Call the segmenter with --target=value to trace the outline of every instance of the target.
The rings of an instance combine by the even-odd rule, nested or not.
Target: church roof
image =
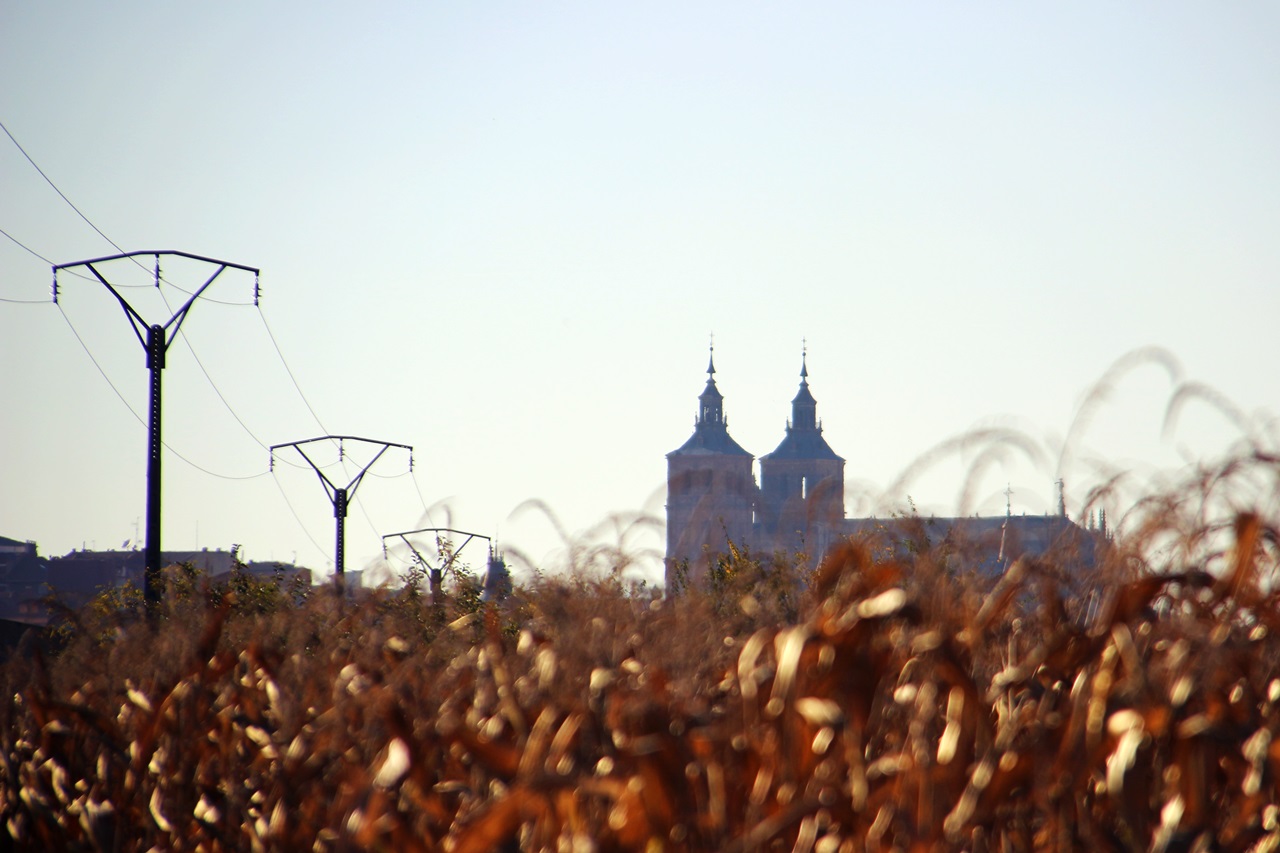
[[[751,453],[743,448],[728,434],[727,429],[721,426],[716,430],[715,425],[704,423],[697,426],[692,436],[679,448],[667,454],[668,458],[674,456],[697,455],[731,455],[753,457]]]
[[[843,457],[835,453],[823,437],[820,429],[789,429],[785,437],[775,450],[761,457],[762,461],[788,459],[819,459],[844,461]]]
[[[718,401],[723,401],[723,394],[719,391],[713,378],[709,378],[703,391],[699,397],[700,401],[707,401],[711,400]]]
[[[667,454],[668,458],[675,456],[702,455],[724,455],[754,457],[751,453],[740,446],[729,435],[723,409],[723,395],[717,388],[714,377],[715,372],[713,350],[707,369],[708,378],[704,389],[699,397],[700,407],[693,434],[680,448]]]
[[[792,401],[792,418],[788,423],[785,437],[773,452],[762,457],[762,461],[789,459],[845,461],[835,453],[823,437],[820,423],[816,419],[816,400],[808,387],[807,352],[802,357],[801,379],[799,389]]]

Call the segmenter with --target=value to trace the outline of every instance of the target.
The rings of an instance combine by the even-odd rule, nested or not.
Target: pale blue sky
[[[556,542],[543,518],[510,515],[526,498],[542,499],[576,532],[620,510],[662,510],[665,455],[689,436],[711,331],[732,434],[758,457],[778,444],[795,390],[802,337],[828,442],[847,459],[850,512],[883,511],[906,494],[881,494],[922,451],[977,424],[1014,425],[1047,449],[1044,465],[993,466],[976,489],[976,511],[1002,512],[1009,481],[1016,512],[1052,509],[1054,477],[1066,477],[1070,509],[1098,477],[1090,458],[1147,471],[1227,448],[1240,431],[1207,407],[1193,407],[1170,441],[1160,435],[1171,379],[1151,364],[1127,376],[1060,472],[1058,446],[1086,389],[1123,353],[1150,344],[1173,352],[1186,378],[1208,383],[1251,414],[1276,411],[1280,305],[1280,11],[1273,3],[537,4],[156,4],[5,4],[0,15],[0,119],[73,203],[123,249],[177,249],[262,268],[263,312],[323,429],[297,395],[255,309],[198,304],[183,329],[205,369],[248,430],[237,424],[183,344],[175,344],[165,376],[165,437],[177,452],[222,475],[264,474],[267,445],[339,432],[415,445],[416,477],[427,502],[448,501],[454,523],[542,557]],[[38,540],[44,554],[120,545],[142,515],[145,431],[98,373],[55,306],[0,303],[5,489],[0,501],[0,535]],[[248,556],[323,565],[332,557],[333,515],[313,474],[291,469],[241,482],[208,476],[169,456],[165,471],[165,548],[245,546]],[[59,264],[116,251],[65,204],[6,138],[0,138],[0,229]],[[144,417],[147,375],[139,346],[101,285],[63,280],[62,307],[117,388]],[[348,568],[378,556],[379,535],[426,525],[413,479],[367,479],[348,521]],[[0,237],[0,299],[46,299],[49,266]],[[971,453],[905,488],[928,511],[951,513]],[[388,455],[373,472],[400,475],[406,463]],[[216,295],[234,302],[249,292],[243,280]]]

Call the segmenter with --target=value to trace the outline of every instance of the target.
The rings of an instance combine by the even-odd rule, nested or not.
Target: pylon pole
[[[84,267],[111,292],[123,310],[145,352],[150,376],[148,449],[147,454],[146,537],[144,552],[144,598],[149,619],[155,620],[163,594],[161,535],[162,389],[161,377],[167,350],[195,302],[225,270],[232,269],[254,273],[254,305],[258,303],[258,283],[259,269],[184,252],[148,250],[108,256],[53,266],[55,302],[59,292],[57,278],[59,271]],[[106,268],[114,262],[125,261],[140,265],[139,257],[154,258],[154,285],[159,288],[161,280],[161,257],[177,257],[218,267],[212,274],[164,324],[149,323],[129,303],[99,268]]]
[[[342,579],[345,572],[345,520],[348,509],[348,496],[346,488],[336,488],[334,492],[333,501],[336,531],[335,552],[335,576]]]
[[[275,451],[285,448],[292,448],[310,465],[319,478],[333,506],[336,526],[335,538],[334,579],[335,590],[340,594],[344,591],[345,557],[345,521],[349,505],[366,473],[388,449],[395,447],[407,450],[412,454],[413,446],[346,435],[327,435],[311,439],[274,445],[269,448],[273,466]],[[354,441],[381,446],[373,458],[344,486],[339,486],[329,479],[322,470],[307,454],[302,446],[324,441],[338,441],[341,455],[344,442]]]
[[[147,348],[150,377],[150,404],[148,450],[146,517],[146,539],[144,557],[144,599],[149,612],[153,612],[158,608],[162,595],[161,523],[162,443],[161,427],[162,371],[165,365],[165,332],[162,326],[154,324],[149,327]]]

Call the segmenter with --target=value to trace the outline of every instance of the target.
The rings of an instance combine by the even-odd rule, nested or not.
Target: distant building
[[[0,618],[27,622],[43,620],[43,606],[40,602],[49,593],[48,572],[44,561],[38,556],[36,543],[0,537]]]
[[[63,603],[73,608],[81,606],[104,590],[131,582],[141,590],[144,583],[144,553],[140,551],[99,551],[79,550],[47,561],[48,587]],[[231,577],[234,568],[239,563],[245,572],[261,580],[270,580],[281,574],[287,582],[300,575],[311,583],[311,570],[269,560],[241,564],[236,550],[206,549],[196,551],[163,551],[160,561],[164,567],[185,564],[191,565],[213,584],[224,583]]]
[[[844,460],[827,443],[808,381],[807,354],[803,354],[799,389],[791,403],[791,415],[779,446],[759,459],[760,482],[755,479],[755,458],[729,435],[723,396],[716,386],[713,352],[706,385],[701,393],[692,437],[667,455],[668,473],[666,572],[668,585],[679,570],[695,581],[705,576],[713,560],[725,553],[730,542],[759,554],[805,551],[817,562],[837,543],[856,536],[895,550],[922,544],[943,545],[970,566],[987,574],[999,574],[1015,557],[1059,552],[1077,562],[1093,560],[1096,537],[1067,518],[1061,496],[1057,515],[1015,516],[1007,509],[1004,516],[947,518],[846,518],[844,507]]]
[[[58,599],[68,606],[74,608],[81,606],[103,590],[120,586],[131,581],[141,589],[143,581],[144,556],[142,551],[91,551],[86,549],[69,553],[62,557],[56,557],[48,559],[49,577],[49,586]]]
[[[499,602],[511,595],[513,587],[512,578],[503,556],[498,552],[491,548],[489,552],[487,568],[483,581],[482,599],[491,602]]]

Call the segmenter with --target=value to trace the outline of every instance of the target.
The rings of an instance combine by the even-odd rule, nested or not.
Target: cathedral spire
[[[715,372],[714,361],[714,335],[711,339],[709,361],[707,369],[708,378],[705,388],[699,398],[700,403],[698,416],[695,423],[699,426],[706,425],[723,428],[726,423],[723,411],[723,397],[717,388],[714,376]]]
[[[710,348],[710,356],[706,371],[707,377],[705,386],[698,398],[698,408],[694,423],[694,436],[673,454],[708,452],[740,456],[752,456],[728,435],[723,395],[719,390],[715,379],[714,346],[713,341]]]
[[[807,364],[807,341],[802,340],[802,367],[800,373],[801,380],[799,390],[796,396],[792,401],[792,416],[790,425],[792,429],[809,430],[819,429],[816,418],[816,401],[809,390]]]

